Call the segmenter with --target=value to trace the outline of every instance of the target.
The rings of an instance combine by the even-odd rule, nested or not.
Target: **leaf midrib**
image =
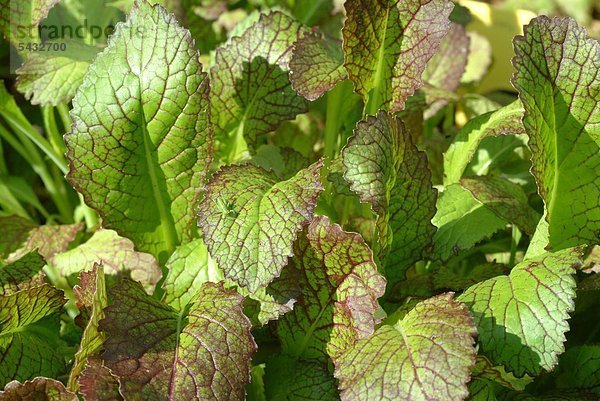
[[[369,115],[370,114],[375,115],[375,114],[379,108],[380,96],[382,92],[380,86],[382,82],[382,78],[384,65],[385,47],[390,11],[390,7],[386,8],[386,12],[383,29],[383,35],[378,53],[378,57],[377,64],[374,76],[373,88],[371,91],[371,96],[368,101],[369,107],[367,111]]]
[[[165,200],[160,190],[158,176],[156,169],[158,168],[152,159],[152,148],[154,145],[150,143],[150,134],[148,130],[146,114],[143,104],[142,75],[137,75],[139,85],[140,113],[141,122],[140,127],[142,131],[144,150],[144,156],[152,188],[153,196],[156,202],[159,214],[161,227],[166,249],[169,254],[174,252],[178,239],[173,219],[171,215],[167,209]],[[143,60],[143,52],[144,46],[142,42],[142,55],[141,59]],[[141,72],[144,67],[141,67]]]

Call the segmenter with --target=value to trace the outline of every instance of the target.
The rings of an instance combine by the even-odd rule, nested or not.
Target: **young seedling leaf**
[[[138,2],[133,7],[126,23],[119,25],[108,46],[96,59],[88,71],[73,103],[73,129],[66,136],[70,169],[67,179],[86,198],[86,203],[101,215],[104,227],[113,229],[134,242],[139,250],[149,252],[160,260],[165,260],[178,244],[194,237],[194,211],[205,176],[211,161],[212,132],[209,125],[208,82],[189,33],[178,25],[177,21],[160,6],[151,6],[145,2]]]
[[[249,363],[256,346],[250,333],[251,324],[242,311],[243,297],[233,291],[225,290],[221,285],[206,283],[197,292],[197,297],[185,311],[179,312],[147,294],[138,283],[126,279],[109,291],[110,306],[105,309],[105,319],[100,322],[100,330],[106,332],[104,363],[118,377],[121,384],[120,390],[126,400],[137,395],[142,399],[155,400],[245,400],[245,387],[250,378]]]
[[[134,245],[129,239],[121,237],[113,230],[98,229],[88,241],[71,250],[58,254],[51,258],[50,262],[57,271],[64,276],[68,276],[91,270],[95,263],[103,263],[105,275],[120,275],[124,273],[130,275],[132,279],[141,282],[149,293],[153,292],[156,285],[162,276],[161,270],[155,258],[149,254],[135,251]]]
[[[556,365],[559,354],[564,351],[565,332],[569,330],[567,319],[574,306],[575,282],[573,278],[574,266],[578,266],[581,249],[572,248],[554,253],[546,253],[532,260],[524,261],[513,268],[510,275],[497,277],[479,283],[467,289],[458,299],[466,304],[472,312],[479,334],[478,341],[481,351],[495,363],[502,364],[519,377],[526,373],[536,375],[544,370],[549,371]]]
[[[369,337],[361,341],[334,361],[336,367],[334,375],[338,378],[342,401],[358,400],[365,401],[388,399],[392,400],[421,401],[440,399],[451,401],[464,400],[468,394],[466,384],[470,378],[470,372],[475,362],[476,352],[474,346],[475,327],[468,309],[462,304],[453,300],[451,292],[431,298],[418,304],[400,321],[393,326],[384,325]]]
[[[199,213],[199,225],[203,228],[205,242],[211,255],[223,270],[226,276],[251,292],[267,285],[278,276],[292,254],[292,246],[297,234],[312,216],[317,198],[323,189],[318,175],[323,163],[319,161],[286,181],[279,182],[273,174],[251,164],[223,167],[208,184],[206,196],[200,204]]]
[[[276,11],[260,16],[259,20],[241,34],[230,39],[216,51],[215,65],[210,69],[212,120],[215,125],[216,138],[228,146],[239,145],[235,143],[246,140],[253,149],[258,137],[275,129],[284,121],[293,119],[296,115],[306,111],[306,101],[294,92],[289,81],[289,67],[293,45],[299,38],[308,33],[309,29],[285,14]],[[240,155],[230,155],[235,158]]]
[[[65,369],[65,361],[59,350],[63,344],[58,335],[59,323],[56,313],[66,301],[63,297],[63,292],[47,284],[25,289],[6,295],[0,296],[0,388],[13,380],[22,381],[32,379],[37,376],[55,377]]]
[[[202,239],[198,239],[179,246],[166,263],[168,273],[163,285],[164,292],[163,301],[178,311],[183,311],[185,308],[195,296],[200,287],[206,282],[212,282],[216,283],[222,281],[224,277],[222,272],[215,262],[210,256],[207,248]]]
[[[434,215],[437,192],[432,186],[426,155],[415,147],[410,133],[402,122],[384,111],[380,111],[376,116],[370,116],[358,123],[353,135],[342,152],[342,158],[345,169],[344,177],[350,185],[351,190],[359,195],[362,202],[369,203],[378,217],[377,225],[379,246],[378,252],[389,268],[397,270],[403,270],[412,263],[422,258],[430,247],[435,228],[431,222]]]
[[[407,98],[422,85],[421,76],[429,60],[435,53],[443,36],[447,34],[450,28],[448,17],[454,6],[452,2],[445,0],[378,0],[367,2],[360,0],[350,0],[345,2],[346,20],[342,31],[344,40],[345,66],[357,92],[365,99],[367,113],[373,114],[380,109],[388,110],[393,113],[403,109]]]
[[[525,34],[514,39],[516,57],[512,60],[516,70],[513,81],[525,110],[523,122],[529,136],[529,144],[532,154],[532,172],[536,179],[540,196],[544,199],[548,224],[549,247],[556,250],[597,241],[600,236],[600,77],[600,45],[597,40],[587,37],[585,29],[578,27],[575,21],[569,18],[549,18],[541,15],[525,27]]]
[[[292,280],[297,281],[302,291],[292,310],[277,321],[276,331],[281,343],[283,353],[297,358],[322,360],[325,364],[330,357],[337,356],[357,341],[371,334],[378,320],[374,315],[379,306],[376,300],[383,295],[386,280],[379,274],[370,249],[358,234],[343,231],[339,225],[330,223],[329,218],[316,216],[294,244],[293,257],[281,276],[281,281]]]
[[[343,65],[344,57],[341,41],[320,35],[314,32],[304,36],[296,42],[290,62],[290,80],[294,90],[307,99],[312,101],[317,99],[330,90],[338,83],[347,78],[347,73]]]

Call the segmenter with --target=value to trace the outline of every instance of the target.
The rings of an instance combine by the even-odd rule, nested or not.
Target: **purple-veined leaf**
[[[280,12],[275,11],[265,15],[260,15],[259,19],[239,36],[232,37],[216,51],[214,66],[210,69],[212,119],[215,126],[216,139],[227,147],[234,147],[245,140],[251,148],[256,144],[257,138],[273,130],[283,122],[292,119],[298,114],[305,112],[307,107],[306,101],[292,90],[288,75],[293,44],[310,30],[292,18]],[[229,159],[235,160],[240,154],[229,154]]]
[[[84,196],[86,203],[101,215],[104,228],[115,229],[121,236],[131,239],[139,250],[151,253],[161,261],[165,261],[179,243],[188,241],[195,236],[194,211],[206,173],[211,162],[212,132],[209,122],[208,82],[188,31],[180,27],[175,18],[158,5],[152,6],[143,0],[133,6],[126,22],[118,25],[105,50],[99,54],[89,69],[73,101],[72,117],[74,122],[72,129],[65,137],[70,168],[67,179]]]
[[[245,388],[250,376],[249,363],[256,346],[250,333],[251,323],[242,311],[243,297],[233,291],[225,290],[220,284],[206,283],[199,289],[193,302],[183,311],[178,311],[145,293],[140,284],[127,279],[109,290],[109,306],[104,310],[105,318],[100,323],[100,330],[106,333],[105,350],[102,356],[105,364],[120,381],[120,390],[125,399],[162,400],[244,400]]]
[[[111,373],[109,369],[104,366],[99,356],[92,356],[87,359],[86,367],[81,374],[78,381],[79,387],[79,391],[84,397],[84,401],[124,401],[119,392],[119,384],[117,378]]]
[[[211,255],[223,270],[226,277],[253,292],[267,285],[278,276],[292,254],[292,246],[297,234],[312,216],[317,198],[323,189],[318,175],[323,163],[319,161],[285,181],[279,181],[274,174],[250,164],[223,167],[212,179],[208,185],[206,195],[199,207],[199,224],[203,230],[205,242]]]
[[[549,18],[541,15],[525,27],[525,34],[514,39],[515,56],[513,63],[516,69],[513,82],[525,110],[523,122],[529,137],[528,143],[532,153],[532,172],[536,179],[539,193],[545,204],[549,249],[557,250],[597,241],[600,236],[600,121],[600,45],[597,40],[587,37],[585,29],[580,27],[570,18]]]
[[[40,377],[21,383],[17,381],[13,381],[7,384],[3,391],[0,391],[0,400],[5,401],[78,401],[77,395],[67,390],[61,382],[53,379],[43,377]]]
[[[342,31],[344,40],[345,66],[350,78],[354,82],[356,90],[365,99],[367,113],[374,114],[379,108],[395,112],[403,109],[407,98],[422,85],[422,75],[427,63],[436,51],[443,36],[447,34],[450,27],[448,17],[453,8],[453,3],[446,0],[349,0],[344,3],[347,17]]]
[[[317,32],[313,32],[305,35],[296,42],[294,46],[292,57],[290,61],[290,81],[295,91],[309,100],[316,100],[326,92],[330,90],[338,83],[347,78],[347,73],[343,65],[344,59],[342,44],[339,40],[326,37]]]
[[[105,275],[115,275],[128,274],[134,280],[141,282],[149,293],[153,292],[156,284],[160,280],[162,273],[157,261],[153,256],[147,253],[139,252],[134,249],[134,245],[129,239],[121,237],[113,230],[98,229],[88,241],[68,251],[53,256],[49,262],[61,275],[68,276],[91,270],[96,263],[103,263]]]
[[[104,310],[108,305],[104,272],[104,268],[102,264],[96,264],[90,272],[82,272],[80,276],[80,285],[75,287],[74,291],[78,296],[78,304],[84,305],[91,310],[90,318],[85,328],[80,342],[79,349],[75,355],[73,366],[69,375],[68,386],[69,390],[76,391],[79,389],[78,379],[84,369],[89,358],[100,353],[103,347],[105,338],[104,333],[99,332],[98,327],[100,320],[104,318]]]
[[[342,160],[345,167],[344,177],[350,185],[351,190],[359,195],[361,201],[369,204],[378,217],[376,226],[379,245],[378,253],[388,268],[402,271],[412,263],[422,258],[429,250],[435,229],[431,221],[434,215],[437,191],[432,187],[431,177],[425,153],[418,150],[414,143],[410,133],[402,122],[385,111],[381,111],[375,116],[370,116],[358,123],[351,137],[342,152]]]
[[[301,291],[293,310],[278,320],[276,332],[281,342],[283,353],[298,358],[327,361],[329,356],[336,357],[357,341],[370,335],[378,321],[375,314],[379,306],[377,300],[384,293],[386,281],[378,272],[370,249],[359,234],[344,232],[338,224],[332,224],[327,217],[315,217],[294,244],[293,257],[281,276],[281,281],[291,280],[299,283]]]
[[[59,318],[56,314],[66,301],[63,296],[63,292],[46,283],[38,286],[23,289],[0,297],[0,387],[13,380],[24,381],[41,375],[52,377],[64,372],[65,368],[64,356],[59,351],[64,345],[58,334],[60,325]]]
[[[479,334],[478,342],[481,350],[492,362],[505,365],[510,371],[521,377],[525,373],[536,375],[545,370],[549,371],[556,365],[559,354],[564,351],[565,332],[569,329],[567,320],[574,307],[575,288],[576,284],[573,278],[574,267],[580,264],[580,249],[572,248],[553,253],[546,253],[520,263],[512,269],[510,275],[496,277],[476,284],[468,288],[458,299],[466,304],[472,312]]]
[[[335,375],[339,380],[342,401],[359,400],[363,401],[388,400],[425,401],[437,399],[451,401],[464,400],[468,393],[466,384],[469,380],[471,369],[475,363],[474,337],[476,330],[468,310],[464,305],[452,299],[452,292],[431,298],[418,304],[402,319],[393,326],[383,325],[372,335],[362,340],[334,361],[336,366]]]

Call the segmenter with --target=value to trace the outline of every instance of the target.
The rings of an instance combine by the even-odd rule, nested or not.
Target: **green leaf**
[[[37,29],[29,29],[32,27],[37,28],[38,24],[47,17],[50,10],[60,0],[22,0],[18,1],[10,0],[0,0],[0,28],[5,38],[9,40],[15,47],[20,43],[29,43],[38,40],[38,33]]]
[[[30,230],[25,241],[20,244],[19,248],[9,255],[6,260],[10,262],[20,259],[24,255],[35,250],[47,260],[49,260],[57,254],[66,251],[70,244],[74,241],[78,234],[84,227],[83,223],[68,225],[46,225],[36,227]]]
[[[255,154],[251,161],[252,163],[269,171],[273,171],[281,180],[286,180],[294,176],[299,171],[309,166],[310,163],[308,159],[294,149],[286,147],[281,148],[271,145],[263,145],[257,149],[256,156]]]
[[[585,29],[580,27],[570,18],[549,18],[542,16],[535,19],[525,27],[525,35],[514,38],[514,45],[516,56],[513,60],[516,70],[513,81],[525,110],[523,122],[529,136],[529,143],[532,153],[532,172],[536,179],[539,193],[544,200],[549,234],[549,246],[556,250],[597,241],[600,236],[600,110],[597,106],[600,101],[600,78],[597,73],[600,66],[600,46],[597,40],[587,37]]]
[[[470,31],[468,34],[470,41],[468,56],[468,61],[464,73],[461,78],[461,83],[475,83],[481,81],[487,72],[492,62],[492,47],[490,41],[484,36],[474,31]]]
[[[24,94],[26,98],[31,100],[31,104],[49,104],[55,106],[61,103],[71,101],[82,82],[91,62],[100,50],[99,48],[74,41],[63,42],[67,47],[66,51],[53,51],[33,52],[28,54],[23,65],[17,71],[17,89]]]
[[[31,287],[38,286],[43,284],[43,276],[42,269],[45,263],[41,256],[36,252],[31,252],[13,263],[5,265],[0,264],[0,296],[5,296]]]
[[[132,279],[141,282],[147,290],[151,293],[162,276],[162,272],[155,258],[149,254],[135,251],[133,242],[118,235],[115,231],[101,229],[96,231],[88,241],[71,250],[58,254],[51,258],[50,263],[61,275],[68,276],[91,270],[95,263],[102,263],[104,267],[104,274],[120,276],[124,273],[130,275]]]
[[[343,231],[339,225],[330,223],[328,217],[315,217],[294,244],[293,257],[281,277],[282,282],[289,280],[298,284],[302,291],[294,305],[294,309],[277,321],[276,331],[281,343],[282,352],[296,358],[321,360],[326,363],[328,356],[335,357],[357,341],[370,335],[378,321],[374,314],[379,307],[377,300],[385,290],[385,279],[377,271],[377,267],[372,258],[372,253],[360,235]]]
[[[380,111],[376,117],[370,116],[358,123],[353,135],[342,152],[343,163],[346,168],[344,177],[352,190],[360,196],[360,201],[371,204],[371,208],[378,216],[377,226],[380,246],[379,253],[383,260],[389,251],[386,268],[402,270],[415,261],[421,259],[431,246],[431,240],[435,230],[431,220],[435,213],[436,190],[432,188],[431,177],[425,153],[418,150],[414,143],[410,133],[402,122],[384,111]]]
[[[564,351],[564,334],[569,328],[567,320],[574,306],[575,282],[572,276],[575,267],[580,263],[579,257],[580,249],[573,248],[553,253],[547,253],[519,264],[512,269],[510,275],[497,277],[477,284],[467,289],[458,299],[467,304],[471,311],[478,329],[480,349],[492,362],[502,364],[519,377],[525,373],[537,375],[543,370],[551,370],[557,363],[558,355]]]
[[[324,36],[317,33],[311,33],[304,36],[297,41],[294,47],[292,57],[290,61],[290,81],[295,91],[309,100],[316,100],[326,92],[332,89],[340,82],[347,78],[347,73],[343,65],[344,59],[344,55],[341,41]]]
[[[169,305],[178,311],[183,311],[190,302],[195,297],[196,293],[203,284],[207,282],[217,283],[224,279],[223,273],[216,263],[210,256],[207,248],[202,239],[198,239],[183,245],[179,246],[166,263],[168,273],[163,284],[164,293],[162,301]]]
[[[474,197],[476,199],[498,215],[500,217],[515,224],[522,230],[529,235],[533,234],[540,219],[540,215],[529,205],[527,197],[521,186],[504,179],[492,176],[480,176],[480,177],[469,179],[461,179],[460,183],[463,188],[469,190]]]
[[[475,380],[486,380],[510,389],[518,391],[523,391],[527,385],[533,381],[533,378],[527,375],[520,378],[515,377],[512,373],[506,371],[503,366],[494,366],[488,359],[483,356],[478,355],[477,360],[472,372],[473,378]]]
[[[6,385],[4,391],[0,391],[0,399],[3,401],[78,401],[77,395],[68,391],[62,383],[53,379],[43,377],[39,377],[32,380],[21,383],[14,381]]]
[[[194,301],[186,311],[179,312],[146,294],[138,283],[126,279],[109,291],[110,306],[104,310],[106,318],[100,322],[100,330],[106,332],[105,352],[103,356],[106,366],[120,378],[122,396],[128,398],[138,394],[145,400],[181,399],[190,400],[244,400],[244,389],[250,378],[249,361],[256,347],[250,333],[250,322],[242,312],[243,297],[233,291],[225,290],[222,285],[207,283],[200,288]]]
[[[65,369],[65,363],[63,357],[60,353],[61,341],[58,336],[59,323],[56,313],[66,302],[61,291],[47,284],[25,289],[0,297],[0,387],[13,380],[23,381],[39,376],[55,377]]]
[[[470,380],[470,372],[475,362],[474,336],[476,332],[472,319],[466,307],[452,299],[452,293],[446,293],[426,300],[418,304],[400,321],[393,326],[382,326],[371,336],[361,341],[335,361],[336,367],[335,375],[339,380],[342,401],[357,400],[365,401],[386,399],[412,401],[441,399],[450,401],[455,400],[462,400],[468,395],[466,383]]]
[[[193,298],[200,287],[207,282],[217,283],[224,280],[224,275],[214,259],[212,259],[203,240],[199,239],[178,247],[166,263],[166,267],[169,272],[163,284],[164,293],[163,301],[178,311],[183,311]],[[252,293],[244,288],[239,287],[233,282],[225,279],[225,286],[235,288],[242,295],[246,297],[245,304],[245,313],[252,320],[253,324],[260,325],[265,324],[270,320],[277,319],[281,315],[291,310],[297,290],[293,282],[288,286],[284,285],[276,292],[270,287],[263,287]]]
[[[278,276],[292,254],[292,245],[297,233],[311,219],[317,199],[323,188],[319,180],[319,171],[323,164],[319,161],[286,181],[279,182],[273,174],[251,164],[223,167],[213,178],[207,186],[206,196],[201,203],[199,209],[199,225],[203,228],[205,242],[212,256],[223,270],[226,276],[251,292],[267,285]]]
[[[163,262],[178,244],[194,237],[194,211],[202,184],[211,161],[210,151],[212,142],[208,111],[208,82],[189,33],[179,26],[173,16],[168,14],[159,6],[151,6],[145,2],[138,2],[132,9],[127,22],[119,25],[108,46],[96,59],[90,68],[73,102],[73,129],[65,137],[68,149],[67,156],[71,164],[67,179],[85,198],[86,204],[98,211],[102,218],[104,227],[116,230],[119,234],[132,240],[141,251],[150,252]]]
[[[447,259],[461,250],[468,249],[480,241],[488,237],[506,226],[506,221],[474,198],[470,192],[458,184],[453,184],[446,188],[441,194],[437,202],[437,211],[432,221],[438,229],[434,236],[434,242],[435,256],[443,260]]]
[[[267,399],[271,401],[304,400],[302,401],[339,401],[339,396],[336,380],[330,372],[326,364],[322,362],[313,360],[296,360],[288,356],[277,356],[268,360],[266,370],[265,384]]]
[[[469,121],[461,130],[457,135],[448,149],[444,154],[444,185],[448,186],[459,181],[483,139],[489,136],[493,136],[513,134],[524,134],[525,130],[521,122],[523,115],[523,108],[519,101],[516,101],[495,111],[488,112],[477,117]]]
[[[22,217],[14,215],[8,216],[0,216],[0,230],[3,234],[0,238],[0,259],[6,260],[10,254],[19,249],[27,240],[29,234],[36,226],[36,224]]]
[[[374,114],[379,108],[395,112],[402,110],[408,97],[422,85],[421,76],[429,59],[434,55],[443,36],[447,34],[450,27],[448,17],[454,6],[452,2],[444,0],[379,0],[366,3],[360,0],[349,0],[344,4],[347,17],[342,31],[344,40],[345,66],[357,92],[365,99],[367,113]]]
[[[509,267],[505,265],[497,263],[484,263],[473,266],[469,266],[466,270],[462,264],[450,265],[445,265],[433,274],[433,282],[436,289],[449,289],[455,291],[463,290],[472,285],[485,280],[508,273]]]
[[[119,384],[117,378],[111,374],[110,370],[104,366],[99,356],[94,356],[87,359],[87,364],[79,379],[78,383],[80,388],[79,392],[84,395],[85,401],[124,401],[119,392]]]
[[[91,272],[82,272],[80,279],[80,286],[75,286],[74,291],[79,294],[84,293],[87,295],[86,306],[91,308],[91,315],[83,333],[78,352],[75,355],[73,366],[69,375],[68,386],[71,391],[78,391],[79,388],[78,379],[85,368],[87,362],[90,357],[99,354],[102,349],[105,338],[104,333],[99,332],[98,327],[100,320],[104,318],[104,308],[108,307],[108,302],[104,274],[104,269],[102,264],[96,264]],[[83,301],[80,295],[79,302]]]
[[[326,20],[331,19],[334,12],[334,0],[314,0],[312,1],[298,1],[293,4],[292,11],[295,17],[303,23],[311,26],[316,25],[322,20]]]
[[[215,64],[211,69],[211,100],[212,120],[215,125],[215,134],[218,140],[231,147],[239,146],[245,139],[253,149],[259,137],[275,129],[284,121],[293,119],[296,115],[305,112],[307,107],[306,101],[295,93],[291,87],[288,76],[293,44],[310,30],[283,13],[275,11],[265,15],[261,15],[259,20],[240,35],[230,39],[216,51]],[[233,151],[232,160],[238,157],[238,152]]]
[[[431,58],[422,74],[422,78],[425,83],[437,89],[442,89],[449,92],[453,92],[459,87],[461,77],[465,71],[469,52],[469,46],[470,40],[464,27],[455,23],[451,23],[448,33],[441,39],[438,50]],[[430,118],[447,103],[447,99],[442,99],[433,102],[425,112],[424,118]]]
[[[600,357],[600,345],[583,345],[571,348],[561,355],[558,367],[555,373],[557,386],[560,388],[587,388],[600,396],[600,369],[598,369]]]

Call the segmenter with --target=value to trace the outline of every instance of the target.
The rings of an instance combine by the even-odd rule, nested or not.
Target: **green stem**
[[[83,196],[79,194],[80,203],[83,213],[87,228],[92,229],[99,226],[99,217],[95,211],[86,205]]]
[[[338,143],[341,124],[340,115],[344,101],[345,89],[343,83],[338,85],[332,90],[327,95],[326,120],[325,131],[324,136],[325,144],[324,155],[328,158],[328,164],[337,156],[339,145]]]
[[[48,105],[42,108],[42,112],[44,123],[44,127],[47,134],[54,150],[57,154],[66,154],[66,148],[62,136],[59,131],[53,107]]]
[[[65,277],[58,273],[54,267],[48,264],[43,268],[43,270],[51,284],[60,289],[64,292],[65,296],[68,300],[64,307],[70,317],[74,319],[79,313],[77,306],[77,298],[72,288],[69,284]]]
[[[30,156],[28,153],[18,140],[13,136],[11,132],[6,129],[1,123],[0,125],[0,136],[20,155],[26,160],[30,160]]]
[[[68,104],[62,103],[57,106],[57,110],[62,123],[64,128],[64,131],[67,132],[71,130],[72,122],[69,112]]]
[[[39,176],[53,201],[56,205],[63,222],[67,223],[72,221],[72,211],[64,188],[60,189],[63,180],[62,176],[52,177],[46,165],[42,159],[37,149],[27,136],[20,136],[21,143],[7,130],[0,124],[0,134],[24,159],[28,161],[34,172]]]
[[[15,132],[20,136],[28,138],[32,142],[45,154],[49,157],[56,166],[65,174],[69,171],[66,162],[62,156],[54,150],[50,144],[40,133],[36,131],[34,127],[30,125],[28,121],[23,121],[7,113],[4,116],[7,122]]]
[[[7,175],[8,175],[8,168],[5,162],[4,155],[4,147],[2,141],[0,141],[0,174]]]
[[[509,262],[509,266],[514,266],[516,258],[516,255],[518,244],[521,238],[521,233],[517,226],[513,224],[512,226],[511,241],[511,246]]]

